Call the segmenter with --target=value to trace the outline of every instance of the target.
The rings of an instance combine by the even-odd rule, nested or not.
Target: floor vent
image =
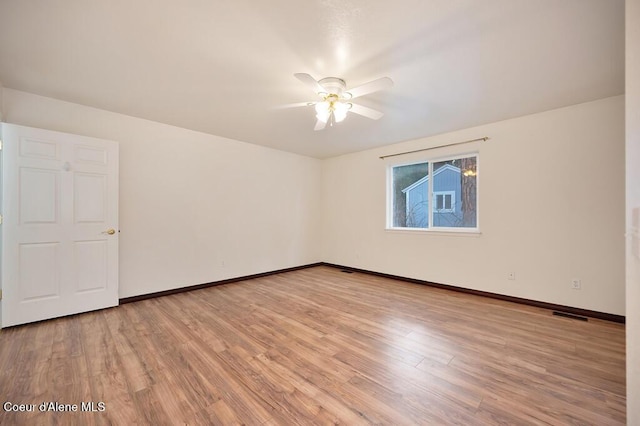
[[[349,273],[349,274],[353,273],[353,271],[347,270],[343,270],[345,269],[341,270],[341,272],[345,273]]]
[[[589,318],[577,315],[576,315],[569,313],[557,311],[553,311],[553,315],[558,316],[574,319],[582,321],[588,321],[588,319]]]

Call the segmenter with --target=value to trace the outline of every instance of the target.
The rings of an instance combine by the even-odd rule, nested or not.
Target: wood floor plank
[[[230,425],[242,425],[243,423],[235,414],[229,407],[224,400],[219,400],[210,406],[206,411],[211,424]]]
[[[335,397],[331,391],[330,385],[326,385],[324,381],[319,381],[320,385],[314,384],[313,380],[309,380],[299,375],[300,370],[290,368],[284,363],[278,361],[288,360],[288,357],[275,357],[268,354],[261,354],[255,358],[276,374],[293,385],[296,390],[305,394],[314,400],[323,407],[330,411],[335,417],[333,424],[345,424],[352,425],[367,424],[360,414],[356,412]]]
[[[0,411],[0,424],[23,425],[133,425],[188,425],[393,424],[483,425],[544,424],[620,425],[625,423],[625,326],[600,320],[578,321],[554,316],[548,310],[356,273],[346,274],[335,268],[321,266],[137,302],[110,309],[1,330],[0,341],[0,402],[39,404],[44,401],[72,404],[104,402],[106,410],[63,413]]]
[[[247,424],[261,424],[272,419],[272,407],[262,403],[252,390],[241,385],[243,378],[235,375],[235,371],[225,368],[225,364],[218,355],[219,352],[211,352],[205,341],[196,341],[184,347],[184,355],[190,359],[190,363],[198,370],[201,375],[217,392],[219,396],[238,419]]]

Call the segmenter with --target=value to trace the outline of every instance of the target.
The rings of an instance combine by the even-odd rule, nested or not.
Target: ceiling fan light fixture
[[[346,117],[346,111],[345,111],[342,113],[340,113],[336,111],[334,111],[334,118],[336,123],[342,122]]]
[[[316,118],[321,121],[325,123],[328,121],[331,114],[331,103],[327,101],[324,101],[316,103],[315,107],[316,113]]]
[[[334,117],[336,122],[340,122],[344,120],[346,117],[347,113],[351,106],[351,104],[341,102],[337,102],[333,104],[333,111]]]
[[[330,108],[329,102],[326,101],[316,102],[315,107],[316,113],[321,114],[329,111],[329,106]]]
[[[330,117],[330,113],[319,113],[317,114],[316,115],[316,119],[326,124]]]
[[[341,102],[336,95],[328,95],[324,101],[316,103],[315,107],[316,113],[316,118],[326,124],[331,118],[333,115],[333,122],[338,123],[343,121],[352,105],[353,104]]]

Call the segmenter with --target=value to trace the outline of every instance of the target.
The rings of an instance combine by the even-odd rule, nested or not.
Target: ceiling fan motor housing
[[[338,98],[342,98],[344,93],[346,95],[346,85],[345,81],[339,78],[333,77],[328,77],[322,79],[318,81],[319,85],[325,89],[327,94],[334,94],[338,96]],[[347,94],[346,97],[350,97]]]

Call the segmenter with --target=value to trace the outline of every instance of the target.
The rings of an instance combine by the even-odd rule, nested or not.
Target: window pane
[[[450,210],[451,208],[451,202],[452,198],[451,194],[446,194],[445,198],[444,209],[446,209]]]
[[[427,205],[428,197],[428,163],[419,163],[410,165],[393,167],[392,172],[392,187],[393,193],[392,216],[392,223],[393,227],[401,227],[424,228],[428,227],[428,209]]]
[[[436,196],[435,208],[433,212],[433,227],[465,227],[472,228],[477,226],[477,189],[476,184],[477,170],[476,157],[468,157],[433,163],[433,191]]]

